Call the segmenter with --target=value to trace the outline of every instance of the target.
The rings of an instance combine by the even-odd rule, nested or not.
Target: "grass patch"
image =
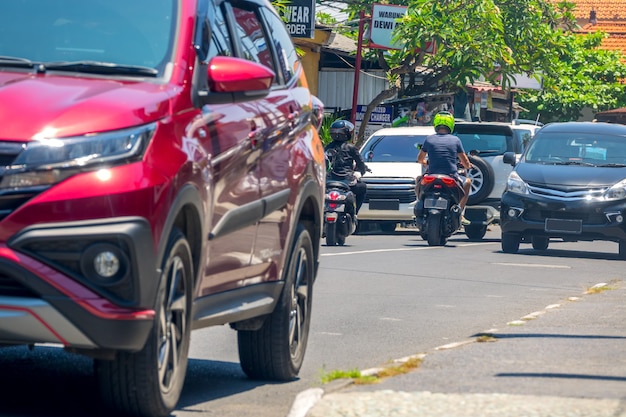
[[[493,342],[497,341],[497,338],[490,334],[485,334],[481,335],[476,338],[476,342],[483,343],[489,342]]]
[[[374,384],[380,382],[381,379],[395,376],[407,373],[414,369],[418,368],[423,359],[420,357],[412,357],[407,360],[399,364],[395,365],[385,366],[372,375],[363,375],[361,371],[355,369],[351,370],[335,370],[328,372],[323,372],[321,379],[322,384],[326,384],[332,381],[340,379],[352,379],[352,382],[357,385],[361,385]]]
[[[601,293],[608,290],[612,290],[616,289],[616,282],[615,280],[610,283],[600,283],[593,286],[589,288],[585,291],[585,294],[596,294]]]
[[[335,380],[342,379],[354,379],[359,378],[362,376],[360,371],[356,369],[351,370],[335,370],[328,372],[323,372],[321,378],[321,383],[325,384]]]
[[[391,377],[407,373],[412,370],[418,368],[422,362],[422,359],[417,357],[410,357],[407,361],[403,362],[398,365],[390,366],[384,368],[376,374],[380,378]]]

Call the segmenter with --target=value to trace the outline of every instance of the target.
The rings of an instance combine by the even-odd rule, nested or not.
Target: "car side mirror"
[[[514,167],[516,165],[517,161],[515,152],[505,152],[503,155],[503,162],[510,165]]]
[[[268,95],[274,78],[276,74],[266,66],[245,59],[223,56],[215,56],[209,62],[207,68],[207,78],[208,90],[198,90],[200,104],[223,104],[249,101],[262,98]]]

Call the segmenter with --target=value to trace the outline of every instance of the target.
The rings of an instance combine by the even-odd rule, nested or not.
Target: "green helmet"
[[[433,123],[436,131],[439,126],[444,126],[448,128],[451,134],[454,129],[455,124],[454,117],[451,113],[446,111],[443,111],[438,113],[434,116]]]

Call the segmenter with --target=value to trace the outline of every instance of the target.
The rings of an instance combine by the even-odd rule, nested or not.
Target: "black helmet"
[[[338,141],[343,142],[352,140],[353,134],[355,127],[352,123],[346,120],[335,120],[330,127],[330,135],[333,141]]]

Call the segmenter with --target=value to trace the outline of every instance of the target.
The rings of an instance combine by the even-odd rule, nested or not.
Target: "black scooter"
[[[350,189],[349,185],[341,181],[327,180],[326,187],[324,214],[324,232],[327,246],[344,245],[347,237],[355,232],[357,226],[356,215],[356,200],[354,194]]]
[[[428,241],[429,246],[444,246],[447,242],[448,238],[460,228],[461,220],[461,208],[459,203],[464,195],[464,190],[452,176],[437,174],[425,174],[421,178],[417,188],[417,201],[414,208],[415,222],[422,238]]]

